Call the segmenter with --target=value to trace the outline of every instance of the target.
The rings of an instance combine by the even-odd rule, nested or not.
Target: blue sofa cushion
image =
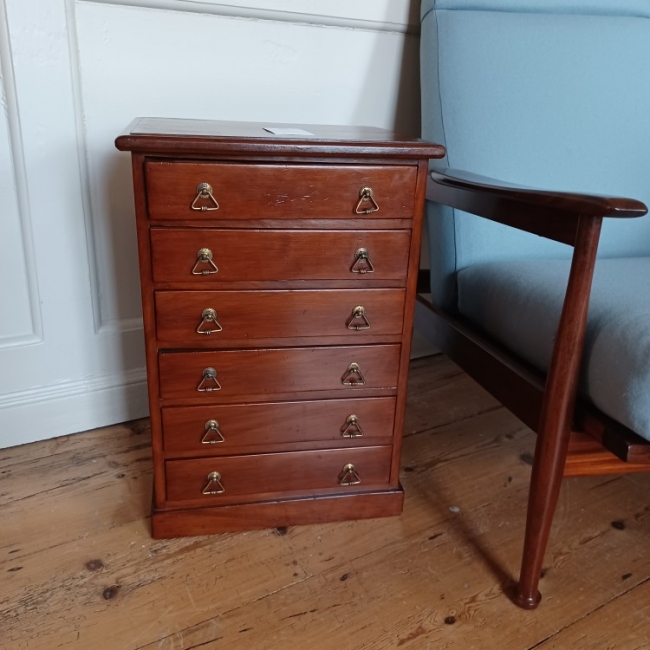
[[[516,184],[557,190],[628,196],[650,203],[650,132],[648,114],[650,100],[650,0],[423,0],[421,43],[422,135],[447,146],[447,158],[431,164],[465,170]],[[497,260],[568,257],[570,248],[449,208],[430,204],[428,210],[432,300],[444,309],[455,306],[456,272],[466,267]],[[607,219],[603,225],[599,254],[608,258],[650,255],[650,219]]]
[[[597,261],[590,305],[581,377],[580,391],[599,409],[650,441],[650,302],[650,257],[601,259]],[[548,369],[570,268],[570,260],[533,259],[528,261],[514,260],[476,264],[458,272],[459,311],[506,347],[542,371]]]

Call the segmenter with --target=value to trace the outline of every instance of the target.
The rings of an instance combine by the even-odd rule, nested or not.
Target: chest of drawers
[[[391,515],[401,512],[403,495],[398,479],[406,385],[428,158],[442,157],[443,147],[372,128],[305,126],[306,134],[274,135],[261,124],[144,118],[136,120],[116,142],[118,149],[132,152],[154,465],[153,536],[160,538]]]

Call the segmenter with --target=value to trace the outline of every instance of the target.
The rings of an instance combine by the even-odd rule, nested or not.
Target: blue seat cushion
[[[650,441],[650,257],[601,259],[597,261],[590,303],[586,340],[581,375],[580,392],[603,412]],[[550,362],[553,344],[566,289],[570,266],[570,260],[533,259],[492,262],[473,265],[458,272],[458,306],[461,313],[506,347],[539,369],[546,370]]]

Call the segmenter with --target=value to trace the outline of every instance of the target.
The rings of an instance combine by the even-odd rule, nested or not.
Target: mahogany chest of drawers
[[[118,149],[132,152],[154,462],[153,535],[159,538],[400,514],[403,498],[398,471],[428,158],[443,156],[443,147],[372,128],[307,126],[277,135],[264,129],[274,125],[146,118],[136,120],[116,142]]]

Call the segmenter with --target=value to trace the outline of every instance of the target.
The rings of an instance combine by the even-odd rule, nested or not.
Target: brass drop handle
[[[370,329],[371,327],[370,323],[366,315],[365,308],[362,306],[355,306],[352,311],[351,314],[347,320],[346,325],[348,329],[357,331]]]
[[[221,481],[221,474],[216,471],[207,474],[207,482],[202,492],[203,495],[217,495],[222,494],[226,491]]]
[[[375,270],[373,265],[370,259],[368,250],[365,248],[359,248],[355,253],[353,265],[350,268],[350,272],[360,274],[373,273]]]
[[[207,275],[219,273],[219,269],[213,260],[213,252],[208,248],[201,248],[196,253],[197,260],[191,271],[193,275]]]
[[[207,308],[202,311],[201,317],[201,321],[196,329],[196,333],[204,335],[209,335],[216,332],[221,332],[223,329],[217,319],[217,312],[211,308]]]
[[[372,188],[368,186],[365,186],[360,189],[359,196],[360,197],[355,209],[355,214],[367,214],[374,213],[379,211],[379,206],[376,200],[375,200]]]
[[[201,182],[196,189],[197,194],[191,205],[191,209],[195,211],[213,211],[218,210],[220,206],[213,194],[213,188],[208,182]],[[209,201],[209,205],[205,205],[204,201]]]
[[[361,483],[361,479],[353,463],[347,463],[343,468],[341,472],[338,477],[340,485],[344,486],[357,485]]]
[[[341,428],[341,436],[345,438],[357,438],[362,437],[364,433],[359,423],[357,415],[351,414],[346,418],[345,422]]]
[[[217,379],[217,373],[216,368],[208,367],[203,370],[201,380],[197,387],[197,391],[202,392],[209,392],[221,390],[221,386]]]
[[[341,378],[341,381],[343,385],[352,387],[365,385],[366,382],[358,363],[352,361],[348,366],[345,372]]]
[[[217,444],[225,442],[225,438],[220,430],[220,426],[218,421],[214,420],[209,420],[204,424],[205,432],[200,443],[205,444]]]

